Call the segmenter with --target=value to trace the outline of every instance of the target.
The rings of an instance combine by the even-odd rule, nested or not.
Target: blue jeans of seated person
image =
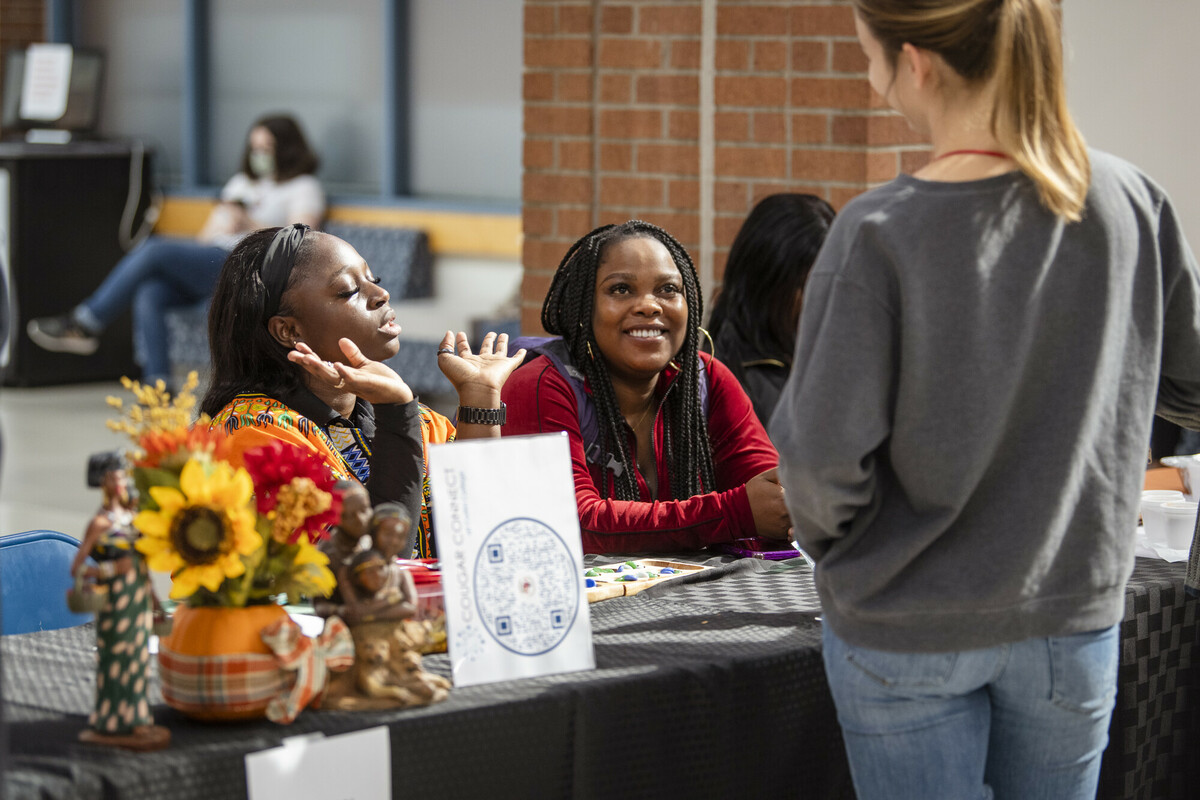
[[[932,654],[895,653],[851,646],[824,626],[823,655],[859,800],[988,800],[1090,800],[1095,797],[1116,692],[1120,626],[1077,635],[1031,639],[988,649]]]
[[[196,304],[210,297],[227,254],[223,248],[201,244],[191,241],[151,237],[122,258],[97,289],[73,311],[74,319],[87,330],[97,334],[111,323],[127,308],[132,306],[134,335],[141,356],[144,383],[160,379],[170,382],[170,370],[166,313],[169,309]]]

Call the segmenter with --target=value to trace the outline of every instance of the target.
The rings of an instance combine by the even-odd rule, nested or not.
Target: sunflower
[[[185,599],[202,587],[216,593],[225,579],[242,576],[246,568],[241,556],[254,554],[264,543],[255,527],[256,516],[251,503],[253,484],[248,473],[225,462],[216,462],[207,467],[197,460],[189,460],[182,469],[179,490],[166,486],[151,486],[148,491],[158,506],[158,511],[142,510],[135,519],[134,526],[143,534],[136,544],[137,549],[146,556],[151,569],[172,572],[171,599]]]

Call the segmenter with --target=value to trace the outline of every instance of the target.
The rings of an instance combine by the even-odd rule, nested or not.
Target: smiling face
[[[593,318],[593,332],[613,379],[636,383],[652,380],[664,369],[683,345],[687,333],[688,311],[682,276],[666,247],[656,239],[638,236],[608,245],[597,268]]]
[[[310,231],[305,237],[315,237],[308,252],[300,279],[285,292],[281,306],[289,312],[273,318],[272,333],[286,346],[292,346],[291,339],[306,342],[321,359],[328,361],[345,361],[337,340],[343,337],[351,339],[369,360],[382,361],[396,354],[399,348],[397,337],[401,329],[389,304],[389,294],[378,283],[367,264],[352,246],[337,237]]]

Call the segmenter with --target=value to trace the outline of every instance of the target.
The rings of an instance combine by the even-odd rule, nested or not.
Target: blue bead
[[[594,578],[588,577],[585,581],[586,588],[594,588],[598,585]]]

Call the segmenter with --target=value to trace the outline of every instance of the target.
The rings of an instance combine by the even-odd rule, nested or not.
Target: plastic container
[[[1197,513],[1200,503],[1193,501],[1171,501],[1163,504],[1160,509],[1165,518],[1166,524],[1165,542],[1167,547],[1174,550],[1188,550],[1191,546],[1196,524]]]
[[[423,652],[446,652],[446,628],[444,598],[441,576],[436,559],[423,559],[421,560],[405,560],[401,562],[413,578],[418,597],[417,608],[414,619],[427,625],[432,644]]]
[[[1141,506],[1141,514],[1148,542],[1153,545],[1166,545],[1167,521],[1162,511],[1163,503],[1184,501],[1185,497],[1182,492],[1171,490],[1147,490],[1142,493]]]

